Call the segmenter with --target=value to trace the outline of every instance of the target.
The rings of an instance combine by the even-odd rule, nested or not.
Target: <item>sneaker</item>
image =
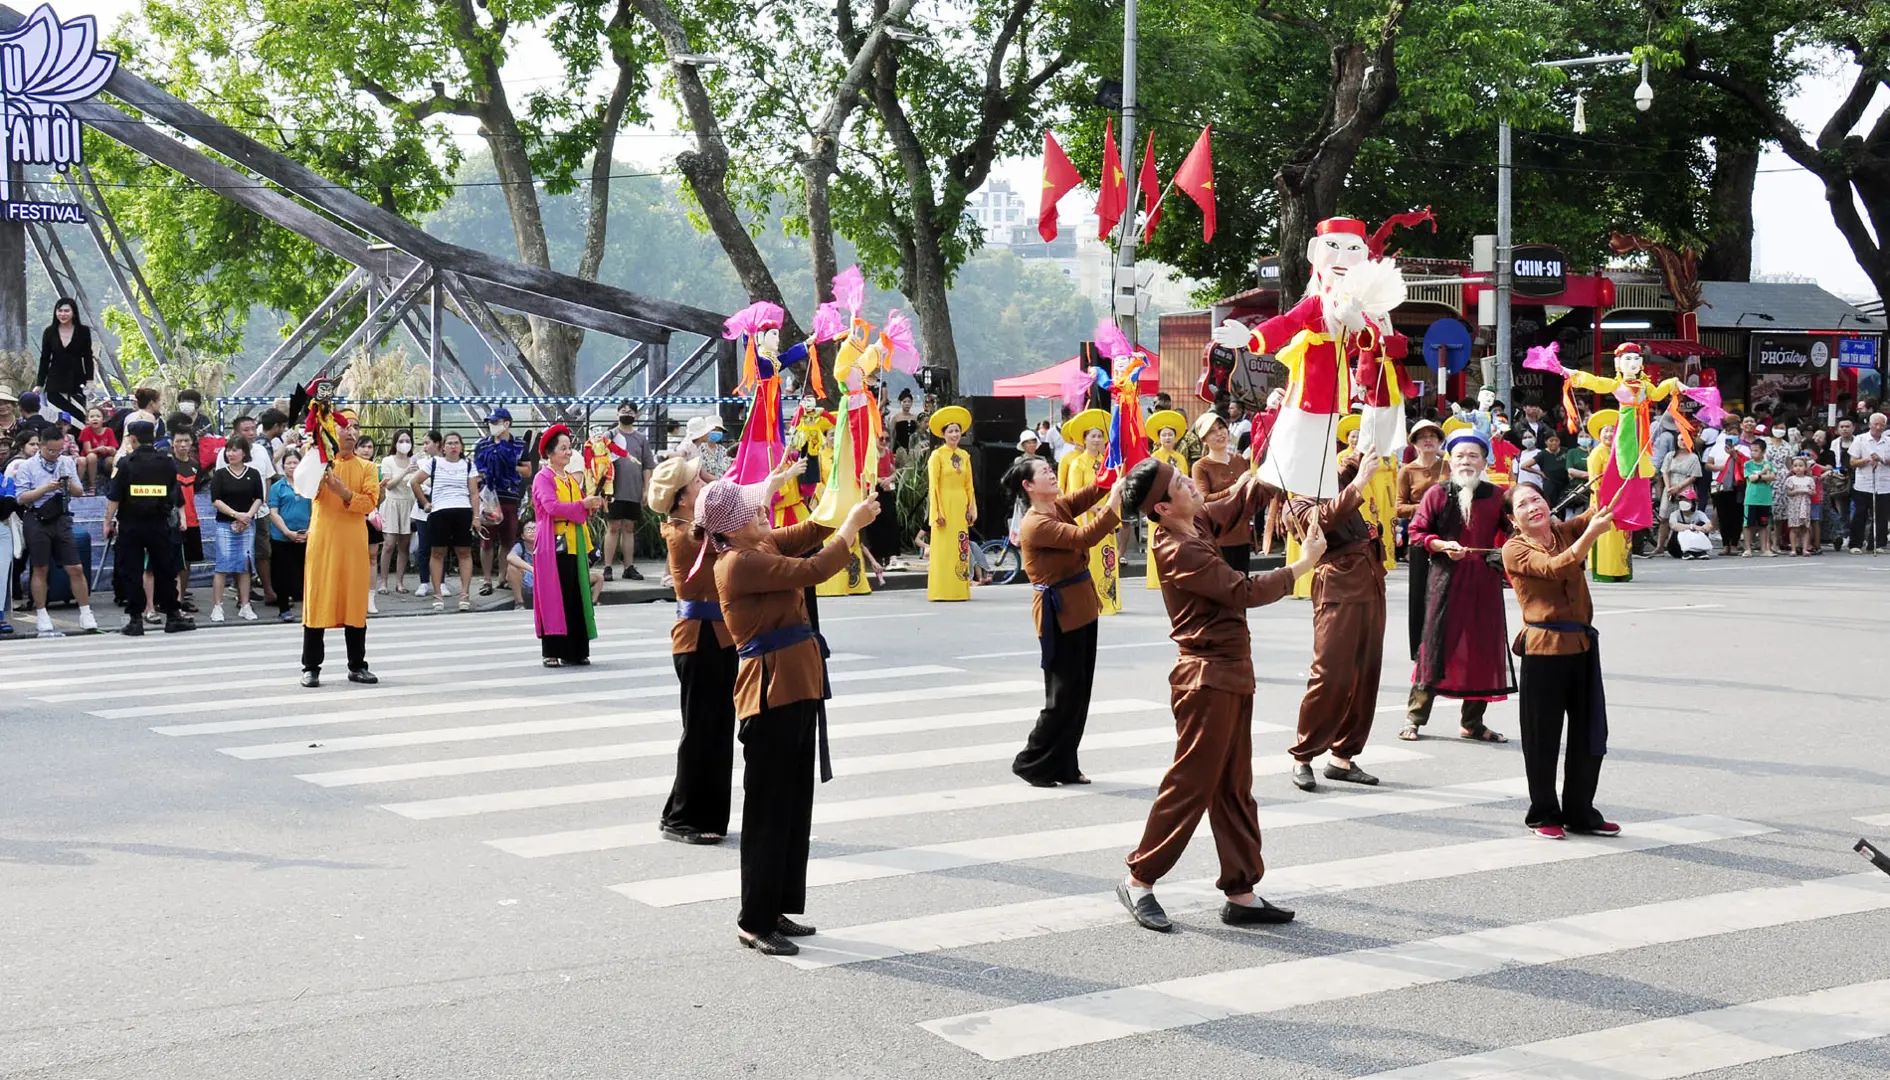
[[[1620,836],[1622,830],[1618,824],[1606,820],[1591,828],[1567,830],[1581,834],[1606,837]]]
[[[1854,555],[1863,554],[1862,549],[1854,546],[1848,549],[1849,553]]]
[[[223,605],[217,604],[212,607],[210,619],[214,623],[221,623],[225,621],[225,617]]]
[[[245,603],[239,607],[237,614],[239,618],[245,621],[257,621],[257,616],[250,603]]]
[[[295,621],[298,617],[296,613],[291,610],[284,610],[278,615],[279,622],[288,623]]]
[[[440,589],[440,596],[451,596],[456,594],[457,590],[451,582],[443,582]]]
[[[36,612],[35,625],[36,634],[41,637],[64,637],[63,633],[57,630],[50,618],[49,614],[45,610],[41,609]]]
[[[194,621],[179,614],[166,618],[164,628],[166,634],[193,631],[198,628]]]
[[[15,634],[15,628],[9,623],[0,621],[0,637],[11,636]]]
[[[430,594],[431,590],[430,583],[423,582],[414,590],[413,595],[417,598],[425,598]]]
[[[644,580],[644,575],[633,566],[626,568],[625,575],[625,580]]]
[[[369,614],[378,614],[378,610],[374,594],[370,593],[368,599],[367,610]]]
[[[198,606],[186,595],[180,599],[180,607],[183,612],[187,614],[195,614],[199,612]]]
[[[121,628],[121,633],[126,636],[143,636],[146,631],[142,619],[133,618],[128,620]]]
[[[1553,825],[1531,826],[1531,831],[1539,838],[1554,840],[1566,840],[1566,832],[1561,826]]]
[[[612,567],[605,567],[603,574],[603,580],[606,582],[610,582],[614,580],[614,572]]]
[[[82,631],[86,633],[98,633],[99,627],[96,618],[90,606],[80,607],[80,626]]]

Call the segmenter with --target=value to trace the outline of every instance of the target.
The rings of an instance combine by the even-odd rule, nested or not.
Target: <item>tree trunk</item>
[[[631,0],[636,10],[661,38],[672,61],[671,68],[696,141],[696,150],[678,155],[677,164],[749,297],[781,305],[786,314],[780,338],[788,343],[806,337],[784,300],[780,289],[728,193],[726,183],[729,164],[728,149],[707,91],[694,65],[676,62],[674,58],[691,52],[686,30],[668,0]]]
[[[1715,140],[1715,161],[1709,192],[1709,241],[1700,264],[1701,280],[1749,282],[1752,268],[1753,216],[1752,207],[1760,150],[1758,140],[1738,141],[1723,138]]]
[[[958,370],[946,285],[947,272],[937,225],[939,209],[927,156],[897,97],[897,59],[888,53],[877,60],[871,95],[902,168],[908,187],[908,215],[902,243],[902,291],[912,304],[917,320],[922,355],[927,365],[945,369],[956,387]]]
[[[1308,285],[1311,267],[1306,253],[1318,222],[1337,214],[1339,198],[1361,147],[1397,100],[1396,39],[1405,6],[1404,0],[1391,0],[1378,42],[1337,44],[1331,51],[1331,72],[1327,99],[1316,128],[1277,172],[1275,181],[1280,203],[1280,260],[1282,299],[1299,296]]]

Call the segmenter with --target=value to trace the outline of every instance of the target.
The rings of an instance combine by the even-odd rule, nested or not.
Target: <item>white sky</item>
[[[1830,291],[1852,298],[1872,297],[1874,291],[1830,218],[1821,184],[1778,150],[1769,150],[1762,158],[1754,201],[1755,233],[1755,273],[1811,276]],[[1811,125],[1828,116],[1849,85],[1843,65],[1833,64],[1828,71],[1801,80],[1790,112],[1801,125]],[[632,132],[620,142],[619,158],[642,165],[667,165],[669,158],[688,144],[686,139],[675,137],[674,115],[661,117],[653,128]],[[507,82],[535,83],[558,72],[548,47],[535,37],[522,43],[506,70]],[[55,8],[63,18],[93,13],[107,30],[137,5],[137,0],[63,0]],[[1006,179],[1029,201],[1040,183],[1040,162],[1033,158],[1002,161],[993,174]],[[1094,196],[1080,191],[1067,196],[1060,206],[1061,220],[1073,223],[1092,208]],[[1880,93],[1871,114],[1885,107],[1887,95]],[[1162,162],[1164,174],[1179,162]],[[471,124],[465,124],[464,135],[472,137]]]

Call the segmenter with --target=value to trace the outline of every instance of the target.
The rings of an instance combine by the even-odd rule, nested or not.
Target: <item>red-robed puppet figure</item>
[[[1389,311],[1404,300],[1404,281],[1391,260],[1376,259],[1392,226],[1429,215],[1401,215],[1371,235],[1361,220],[1337,217],[1320,222],[1307,250],[1313,273],[1305,297],[1292,308],[1251,330],[1231,318],[1214,331],[1214,340],[1225,347],[1272,353],[1289,371],[1287,393],[1270,436],[1270,447],[1261,469],[1264,481],[1292,494],[1329,499],[1339,491],[1335,456],[1329,451],[1336,441],[1338,421],[1349,412],[1354,382],[1353,361],[1366,406],[1360,433],[1360,450],[1395,456],[1404,444],[1403,402],[1416,389],[1399,362],[1409,349],[1405,337],[1392,331]]]
[[[338,452],[337,432],[340,427],[351,426],[349,418],[335,410],[333,403],[336,382],[327,375],[319,375],[305,387],[298,387],[290,397],[290,416],[307,432],[309,443],[314,452],[304,457],[291,482],[295,490],[305,498],[313,499],[318,494],[322,477],[329,463]]]

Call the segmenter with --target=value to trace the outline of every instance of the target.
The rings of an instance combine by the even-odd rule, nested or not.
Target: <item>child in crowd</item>
[[[1759,540],[1762,553],[1765,557],[1776,557],[1778,553],[1771,524],[1774,500],[1774,484],[1778,476],[1766,454],[1768,440],[1756,438],[1752,442],[1752,459],[1746,464],[1743,509],[1745,518],[1742,557],[1752,557],[1754,540]]]
[[[85,427],[78,434],[79,449],[82,455],[78,463],[82,482],[88,491],[95,491],[112,477],[112,464],[119,445],[118,437],[106,424],[106,414],[102,408],[95,406],[87,410]]]
[[[1800,456],[1791,459],[1788,466],[1789,473],[1782,481],[1786,522],[1789,529],[1790,554],[1794,556],[1810,555],[1809,539],[1812,508],[1811,497],[1816,485],[1809,473],[1807,460]]]

